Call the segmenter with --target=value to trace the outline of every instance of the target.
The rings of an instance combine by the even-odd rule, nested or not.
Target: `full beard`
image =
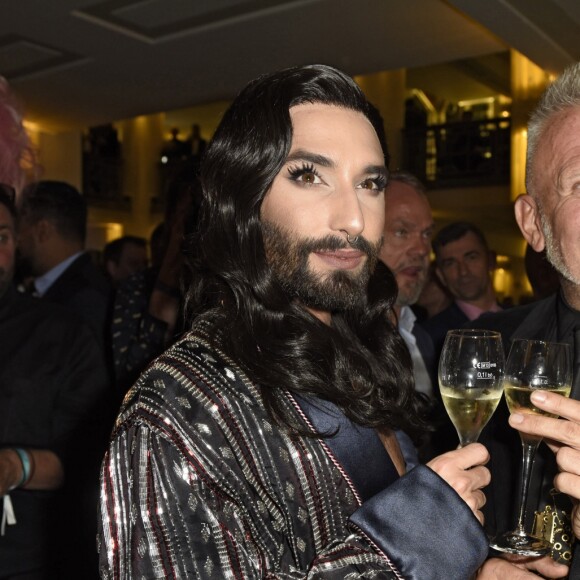
[[[366,302],[368,281],[376,265],[382,239],[373,244],[360,236],[350,245],[345,240],[330,234],[320,239],[312,238],[299,238],[276,224],[263,221],[262,232],[267,261],[275,278],[289,297],[297,300],[306,307],[329,312],[352,309]],[[310,270],[308,263],[310,255],[315,252],[353,248],[364,253],[367,257],[360,269],[355,272],[343,270],[336,270],[321,275]]]
[[[427,277],[427,270],[426,267],[418,277],[416,281],[411,283],[403,284],[398,288],[398,293],[396,301],[399,306],[409,306],[416,303],[426,283]],[[410,264],[403,266],[406,267],[416,265],[414,264]]]

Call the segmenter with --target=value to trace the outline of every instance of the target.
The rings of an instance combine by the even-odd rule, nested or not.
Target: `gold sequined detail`
[[[557,562],[569,564],[572,557],[572,547],[575,542],[575,537],[572,531],[570,514],[557,506],[557,497],[562,494],[553,489],[550,493],[553,499],[553,505],[547,505],[542,512],[536,512],[532,535],[544,539],[552,545],[551,557]]]

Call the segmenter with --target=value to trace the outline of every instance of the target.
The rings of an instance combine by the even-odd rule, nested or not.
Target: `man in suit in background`
[[[447,331],[456,328],[460,328],[468,322],[476,319],[485,312],[495,312],[500,310],[493,288],[491,273],[495,266],[495,259],[481,230],[469,222],[454,222],[441,229],[433,240],[436,264],[436,273],[443,284],[454,297],[454,302],[446,309],[424,322],[424,327],[432,338],[437,355],[441,352]]]
[[[128,235],[113,240],[107,243],[103,250],[103,264],[106,272],[115,288],[117,287],[131,276],[145,270],[148,264],[147,247],[147,242],[145,238]]]
[[[544,518],[536,520],[547,524],[544,529],[536,528],[536,534],[549,532],[555,523],[552,557],[571,564],[569,579],[580,580],[580,563],[579,542],[570,547],[570,538],[580,537],[580,515],[578,507],[580,494],[580,360],[580,62],[566,70],[544,93],[529,122],[526,173],[526,193],[515,201],[516,220],[526,240],[537,253],[545,248],[547,257],[558,272],[561,286],[560,291],[545,299],[497,314],[483,316],[478,321],[478,327],[501,330],[506,350],[512,339],[521,338],[566,342],[572,345],[574,353],[574,376],[570,400],[551,393],[536,393],[531,397],[534,405],[561,418],[516,413],[509,418],[509,424],[522,431],[544,437],[549,446],[540,445],[536,456],[528,498],[526,529],[531,530],[535,519],[534,512],[541,512]],[[514,528],[519,492],[518,470],[521,447],[516,431],[507,427],[507,408],[502,404],[480,438],[490,450],[491,458],[492,484],[487,490],[486,524],[491,532],[503,532]]]
[[[382,247],[379,255],[380,259],[394,273],[398,287],[398,293],[394,309],[398,319],[398,328],[412,355],[416,389],[431,397],[433,393],[433,382],[435,363],[435,356],[432,342],[427,334],[419,325],[415,324],[416,317],[411,308],[418,298],[426,281],[429,267],[429,256],[431,249],[431,239],[434,226],[429,203],[424,186],[417,178],[407,172],[395,172],[390,175],[385,194],[386,213]]]
[[[25,167],[37,169],[23,121],[7,83],[0,78],[0,499],[0,577],[5,580],[92,579],[98,577],[95,544],[97,478],[109,424],[104,421],[104,406],[109,386],[102,350],[90,328],[70,312],[46,301],[19,294],[13,284],[14,269],[17,245],[15,196],[26,181]]]
[[[385,193],[386,214],[382,248],[379,255],[380,259],[394,273],[398,286],[398,293],[394,309],[398,319],[398,328],[411,354],[416,390],[428,396],[432,402],[431,418],[436,430],[420,449],[420,458],[425,460],[456,447],[458,442],[456,432],[442,406],[437,383],[437,369],[438,359],[430,336],[416,320],[416,316],[411,307],[416,303],[428,278],[432,235],[434,226],[430,205],[423,184],[412,174],[405,172],[394,172],[390,177]]]
[[[87,207],[84,198],[73,186],[61,181],[41,181],[27,186],[23,192],[20,205],[19,238],[19,248],[24,271],[34,276],[34,293],[42,298],[71,309],[81,316],[91,327],[100,341],[104,346],[109,313],[110,283],[84,250],[87,230]]]

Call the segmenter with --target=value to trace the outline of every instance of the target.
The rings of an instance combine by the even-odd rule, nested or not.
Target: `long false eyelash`
[[[387,177],[379,173],[373,176],[366,177],[361,183],[361,184],[369,182],[369,181],[373,183],[377,190],[373,189],[374,190],[380,192],[384,191],[386,187],[387,183]]]
[[[294,166],[288,167],[288,172],[292,180],[296,180],[303,175],[310,173],[319,177],[321,177],[316,169],[315,170],[314,164],[310,163],[303,163],[299,166]]]
[[[384,174],[379,174],[371,178],[371,179],[376,185],[379,190],[383,190],[386,188],[387,182],[387,178]]]

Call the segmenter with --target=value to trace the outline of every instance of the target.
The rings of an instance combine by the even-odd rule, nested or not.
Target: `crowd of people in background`
[[[341,242],[304,238],[316,252],[334,252],[329,262],[355,258],[337,255],[345,249],[374,263],[359,289],[336,277],[336,297],[327,286],[314,286],[307,273],[289,271],[303,259],[292,240],[283,239],[288,219],[296,228],[315,227],[322,202],[308,215],[282,196],[274,198],[282,164],[269,176],[268,189],[241,203],[233,197],[235,187],[245,194],[258,185],[258,168],[228,172],[245,154],[241,125],[263,113],[245,99],[265,99],[260,85],[251,85],[235,104],[244,115],[226,117],[209,147],[195,124],[186,142],[175,132],[162,153],[170,158],[207,158],[203,193],[197,172],[175,174],[166,195],[165,217],[148,239],[128,234],[108,242],[97,255],[87,251],[87,205],[82,193],[69,183],[40,179],[20,113],[5,83],[0,82],[0,353],[0,495],[3,499],[0,533],[0,579],[82,578],[113,577],[163,577],[165,566],[206,574],[251,573],[277,558],[294,571],[312,570],[330,579],[361,571],[395,578],[401,569],[411,577],[447,577],[479,573],[481,580],[512,573],[512,564],[489,559],[481,526],[484,514],[497,526],[496,508],[507,511],[504,493],[513,486],[514,475],[485,509],[479,492],[486,482],[486,452],[455,450],[459,440],[442,406],[437,383],[437,364],[447,330],[468,326],[497,327],[508,338],[535,313],[562,322],[548,332],[549,338],[574,342],[568,327],[578,315],[576,267],[545,229],[547,211],[557,211],[542,188],[540,172],[530,173],[527,195],[516,202],[516,217],[528,244],[524,262],[534,294],[524,314],[499,303],[492,282],[496,254],[477,224],[457,221],[437,230],[425,186],[409,172],[381,170],[388,156],[375,110],[344,75],[328,67],[303,67],[270,79],[306,93],[287,106],[285,122],[295,126],[316,115],[327,122],[317,129],[334,143],[346,168],[355,149],[330,129],[333,124],[353,132],[374,162],[360,189],[384,188],[384,206],[372,199],[364,205],[380,212],[375,239],[366,242],[366,231],[344,217]],[[406,552],[405,542],[392,541],[404,532],[391,521],[408,511],[410,488],[441,493],[437,514],[460,518],[466,534],[458,543],[473,543],[469,558],[432,556],[446,571],[431,576],[430,565]],[[323,181],[315,166],[334,167],[307,148],[320,143],[305,124],[295,138],[307,140],[300,147],[287,143],[284,178],[303,191]],[[348,454],[328,435],[341,429],[369,454],[388,452],[389,480],[361,481],[350,471]],[[364,405],[344,392],[323,386],[328,376],[343,386],[346,371],[355,373],[363,392],[376,379],[384,393]],[[465,493],[441,465],[441,457],[461,458],[477,486]],[[481,437],[497,460],[514,439],[495,427]],[[280,344],[305,356],[300,373],[314,384],[312,391],[290,378],[292,353],[279,354]],[[322,492],[316,522],[306,500],[312,484],[322,490],[330,480],[341,492]],[[570,85],[577,92],[568,116],[577,126],[580,107],[580,69],[576,65]],[[322,432],[324,442],[346,466],[344,473],[326,462],[316,444]],[[290,459],[303,451],[313,464],[310,484]],[[535,122],[558,123],[568,109],[547,108]],[[561,577],[563,569],[542,559],[535,569],[549,577]],[[94,546],[99,491],[101,495],[100,566]],[[545,460],[550,476],[575,469],[553,458]],[[263,388],[268,381],[284,385],[293,395],[287,400]],[[99,472],[120,407],[124,410],[106,457],[99,490]],[[217,465],[237,479],[247,504],[224,479]],[[223,423],[202,403],[206,394],[224,414]],[[222,548],[212,518],[224,529],[234,530]],[[264,241],[251,248],[253,230],[262,219]],[[374,343],[360,334],[372,330],[392,337]],[[544,152],[533,139],[529,171]],[[252,415],[235,404],[235,388],[254,411]],[[369,405],[384,405],[392,431]],[[379,496],[399,507],[388,513],[372,499]],[[298,538],[320,533],[327,534],[326,543]],[[400,373],[377,379],[388,363]],[[183,457],[185,447],[196,460],[199,473]],[[214,455],[205,449],[204,439],[221,447]],[[204,393],[205,385],[220,384],[221,393]],[[158,525],[166,531],[153,544],[151,535]],[[246,449],[240,462],[233,461],[239,444]],[[317,364],[328,371],[323,380],[314,370]],[[524,422],[524,429],[541,430],[544,426]],[[550,427],[553,441],[562,441],[556,427]],[[159,523],[148,519],[160,505]],[[358,310],[348,300],[361,300],[365,305]],[[166,496],[154,501],[144,491]],[[562,487],[575,500],[575,487]],[[226,567],[222,551],[231,551]],[[408,489],[395,488],[400,478]],[[282,496],[272,490],[284,484]],[[198,552],[207,549],[207,561]]]

